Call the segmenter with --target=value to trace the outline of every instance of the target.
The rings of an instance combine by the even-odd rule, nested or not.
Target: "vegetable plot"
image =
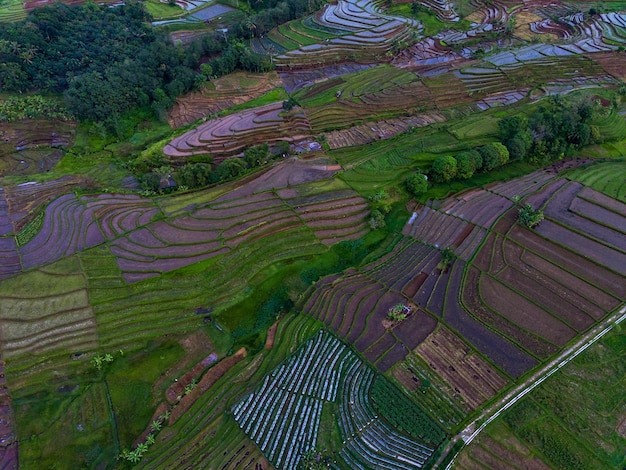
[[[259,447],[271,463],[278,469],[294,468],[306,452],[315,448],[322,418],[322,408],[327,403],[339,403],[338,423],[343,442],[342,447],[334,458],[339,458],[351,468],[420,469],[445,436],[442,430],[426,415],[395,388],[416,421],[414,438],[410,438],[393,429],[376,411],[371,396],[376,373],[336,338],[323,330],[318,333],[280,366],[268,375],[258,388],[232,408],[235,419],[241,428]],[[384,409],[389,404],[378,395],[377,406]]]

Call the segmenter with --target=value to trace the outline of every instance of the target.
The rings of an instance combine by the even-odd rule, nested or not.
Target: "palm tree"
[[[36,55],[36,48],[33,46],[31,46],[26,49],[22,50],[19,55],[21,59],[25,62],[29,64],[32,64],[32,60]]]
[[[251,33],[254,38],[255,34],[255,31],[257,27],[255,23],[252,20],[251,16],[249,15],[248,15],[245,20],[245,26]]]

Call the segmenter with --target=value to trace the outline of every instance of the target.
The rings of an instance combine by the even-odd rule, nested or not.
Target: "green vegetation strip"
[[[567,174],[568,178],[578,181],[593,189],[626,203],[626,160],[616,161],[597,163],[587,167],[583,167],[572,171]]]
[[[413,436],[417,436],[429,442],[438,443],[444,440],[446,436],[440,427],[425,413],[416,407],[414,403],[397,388],[383,376],[379,375],[374,382],[371,391],[372,401],[376,410],[390,422],[395,427],[400,430],[408,433]]]

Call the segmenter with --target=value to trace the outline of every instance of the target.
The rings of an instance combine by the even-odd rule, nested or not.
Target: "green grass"
[[[142,433],[149,424],[158,403],[165,400],[164,389],[154,391],[162,394],[153,393],[153,384],[167,369],[184,357],[185,353],[183,349],[177,342],[171,341],[164,342],[149,342],[144,349],[122,355],[119,351],[111,351],[115,358],[105,374],[115,414],[120,444],[122,448],[130,448],[135,439]]]
[[[395,4],[386,9],[387,13],[391,15],[396,15],[419,20],[424,25],[423,36],[430,37],[449,27],[446,23],[438,19],[434,13],[424,7],[418,14],[412,14],[410,2],[403,4]]]
[[[626,437],[617,433],[617,427],[624,418],[623,406],[626,395],[626,363],[622,360],[626,343],[626,335],[622,329],[612,332],[595,344],[542,384],[534,391],[515,405],[500,418],[503,422],[495,422],[484,430],[496,440],[503,438],[501,434],[492,432],[491,428],[505,424],[528,447],[554,468],[582,469],[593,468],[623,468],[626,462],[623,450],[626,446]]]
[[[266,105],[274,102],[288,100],[289,98],[284,88],[280,87],[281,88],[276,88],[256,98],[241,104],[233,106],[219,114],[224,115]]]
[[[95,468],[109,465],[117,456],[118,452],[115,443],[115,424],[111,417],[104,383],[98,381],[81,380],[65,391],[50,387],[47,391],[32,395],[13,394],[13,408],[19,446],[19,459],[21,468]]]
[[[488,115],[477,114],[461,120],[450,126],[449,131],[451,133],[459,140],[469,140],[481,137],[492,137],[497,138],[498,132],[498,120],[492,116]]]
[[[25,18],[27,14],[24,8],[22,1],[12,0],[3,0],[0,4],[0,23],[4,23],[15,22],[19,21]]]
[[[626,160],[597,163],[571,171],[567,175],[568,178],[578,181],[593,189],[626,203]]]
[[[168,3],[163,3],[157,0],[149,0],[143,3],[147,12],[152,16],[155,21],[176,18],[184,16],[188,13],[179,6],[175,5],[171,5]]]

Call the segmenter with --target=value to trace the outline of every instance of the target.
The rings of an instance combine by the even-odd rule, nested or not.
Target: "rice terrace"
[[[216,0],[32,1],[0,0],[0,469],[26,468],[278,470],[431,469],[626,469],[626,2],[577,0]]]

